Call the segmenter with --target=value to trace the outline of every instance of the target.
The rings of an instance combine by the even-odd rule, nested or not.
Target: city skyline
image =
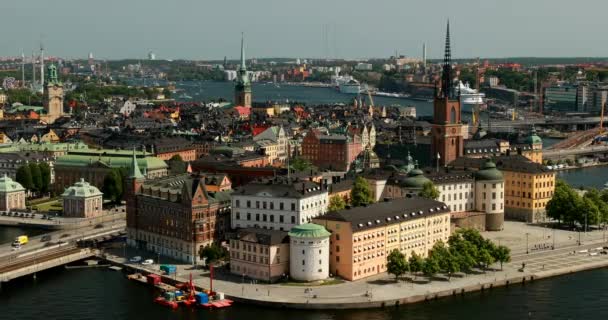
[[[146,6],[109,0],[102,7],[93,5],[92,1],[67,1],[60,3],[48,3],[38,0],[26,0],[0,5],[0,20],[6,31],[0,56],[20,56],[22,48],[27,55],[43,42],[49,55],[71,58],[86,58],[90,51],[99,59],[145,58],[150,50],[155,52],[158,59],[185,59],[218,60],[226,56],[230,59],[238,58],[241,32],[246,32],[248,56],[253,58],[276,57],[343,58],[347,59],[388,57],[396,53],[416,57],[422,55],[422,44],[426,42],[429,59],[437,59],[442,55],[443,30],[446,20],[450,19],[453,31],[454,58],[551,57],[608,57],[608,46],[594,40],[602,37],[597,24],[601,19],[602,6],[608,8],[608,4],[598,1],[591,1],[597,10],[582,11],[589,7],[563,1],[538,1],[533,3],[517,0],[508,2],[468,0],[451,3],[413,1],[409,3],[390,1],[375,3],[349,0],[347,9],[345,0],[327,3],[317,0],[309,1],[306,6],[298,6],[274,0],[265,0],[260,3],[237,1],[203,3],[191,0],[180,0],[178,4],[167,6],[159,0],[147,1]]]

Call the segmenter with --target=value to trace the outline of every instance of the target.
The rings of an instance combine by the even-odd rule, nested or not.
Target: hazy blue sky
[[[150,49],[160,58],[184,58],[207,59],[239,56],[240,31],[245,31],[248,57],[322,57],[327,50],[331,56],[350,58],[389,56],[397,52],[410,56],[420,56],[422,42],[427,42],[429,57],[440,57],[443,45],[445,22],[448,17],[452,24],[453,53],[456,57],[554,56],[608,56],[608,0],[304,0],[9,0],[1,0],[0,5],[0,25],[2,29],[0,55],[17,55],[22,48],[28,53],[37,48],[41,35],[49,54],[70,57],[86,57],[90,51],[98,58],[144,58]],[[323,31],[324,24],[329,24],[329,50],[325,49]]]

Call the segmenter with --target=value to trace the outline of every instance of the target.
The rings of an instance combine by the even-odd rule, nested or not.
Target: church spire
[[[144,179],[144,177],[141,172],[138,165],[136,157],[136,150],[134,147],[133,152],[133,154],[130,168],[129,169],[129,178],[134,179]]]
[[[246,70],[245,55],[244,37],[244,33],[242,33],[241,46],[241,62],[240,69],[242,70]]]
[[[452,79],[452,67],[451,54],[450,31],[450,25],[448,19],[447,25],[445,45],[444,60],[443,64],[442,85],[442,93],[444,98],[449,98],[453,96]]]

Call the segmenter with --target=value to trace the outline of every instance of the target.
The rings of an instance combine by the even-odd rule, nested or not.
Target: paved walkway
[[[578,253],[583,250],[594,249],[606,245],[603,239],[588,240],[579,246],[577,242],[569,240],[569,231],[555,233],[560,240],[555,242],[561,245],[555,249],[535,250],[527,254],[521,251],[521,237],[510,238],[518,233],[527,232],[537,240],[544,240],[543,232],[554,234],[543,228],[535,227],[528,229],[521,229],[523,224],[509,223],[509,229],[504,232],[493,233],[494,239],[502,237],[504,244],[514,246],[513,262],[505,264],[501,272],[499,265],[494,265],[495,270],[484,272],[479,271],[474,274],[456,276],[449,280],[445,277],[439,276],[431,281],[422,276],[408,276],[398,282],[391,276],[383,274],[357,281],[324,286],[293,286],[277,284],[256,284],[237,276],[226,274],[219,269],[213,283],[213,290],[225,293],[238,301],[268,305],[302,308],[363,308],[413,302],[449,295],[491,288],[497,286],[531,280],[593,268],[608,266],[608,255],[584,253]],[[164,263],[172,263],[178,266],[177,278],[186,281],[191,273],[196,285],[205,288],[211,287],[208,273],[198,269],[193,269],[191,265],[180,264],[173,260],[162,258]],[[156,258],[156,254],[152,253],[145,254],[128,248],[127,256],[140,255],[145,258]],[[158,273],[159,265],[145,266],[148,271]],[[125,253],[114,251],[119,257]],[[523,262],[527,266],[520,271]],[[141,264],[133,266],[141,268]]]

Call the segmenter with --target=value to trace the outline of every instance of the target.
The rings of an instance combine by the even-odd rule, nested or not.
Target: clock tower
[[[464,140],[464,134],[463,125],[461,121],[461,105],[459,97],[454,92],[451,59],[450,30],[448,21],[447,28],[443,69],[440,87],[436,86],[434,101],[434,114],[432,128],[431,158],[435,160],[441,165],[446,165],[459,157],[463,156]]]

